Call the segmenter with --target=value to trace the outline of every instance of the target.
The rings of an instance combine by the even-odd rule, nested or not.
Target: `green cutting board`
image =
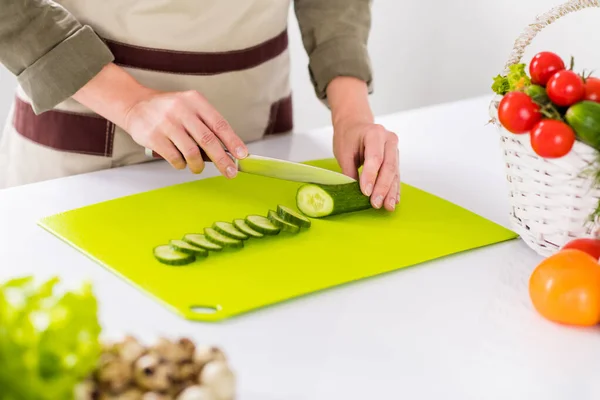
[[[279,204],[295,208],[295,193],[300,184],[241,173],[233,181],[220,177],[202,179],[108,201],[50,216],[38,221],[41,226],[187,319],[201,321],[216,321],[321,290],[446,256],[515,238],[514,233],[465,209],[406,184],[401,189],[401,201],[395,212],[372,209],[313,221],[311,228],[294,235],[285,232],[273,237],[247,240],[243,249],[211,254],[205,259],[180,267],[167,266],[155,260],[152,251],[155,246],[168,243],[170,239],[179,239],[186,233],[199,233],[216,221],[229,221],[251,214],[265,214]],[[308,163],[339,171],[336,161],[328,159]]]

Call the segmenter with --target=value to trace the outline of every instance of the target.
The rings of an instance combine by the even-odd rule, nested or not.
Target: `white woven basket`
[[[597,162],[598,154],[593,148],[577,141],[569,155],[558,159],[545,159],[540,157],[532,150],[529,134],[518,135],[513,134],[503,128],[497,120],[497,108],[502,96],[498,96],[492,101],[490,112],[493,122],[499,129],[509,190],[510,212],[510,222],[514,231],[534,250],[539,254],[546,257],[558,251],[565,243],[574,238],[599,236],[600,225],[598,220],[590,221],[590,216],[597,207],[600,197],[600,190],[589,173],[589,167]],[[569,13],[591,7],[600,7],[600,0],[571,0],[536,18],[535,22],[528,27],[515,42],[514,48],[504,70],[504,74],[508,73],[510,65],[519,63],[526,48],[538,32],[559,18]]]

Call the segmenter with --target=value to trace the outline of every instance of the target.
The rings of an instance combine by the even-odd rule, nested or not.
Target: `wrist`
[[[112,63],[106,66],[93,78],[89,82],[73,95],[74,99],[98,114],[106,118],[122,128],[125,128],[126,117],[129,111],[133,106],[156,92],[155,90],[145,87],[138,82],[123,69]]]
[[[374,123],[374,117],[368,99],[368,88],[365,82],[353,77],[337,77],[331,81],[327,88],[327,94],[332,116],[332,122],[335,127],[358,123]]]

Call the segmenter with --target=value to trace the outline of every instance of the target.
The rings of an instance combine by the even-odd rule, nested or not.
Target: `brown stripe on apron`
[[[54,110],[50,110],[39,115],[35,114],[30,104],[15,96],[15,101],[13,117],[13,126],[21,135],[38,144],[63,151],[108,157],[112,156],[113,146],[113,140],[115,125],[111,122],[101,117]]]
[[[258,45],[245,49],[215,53],[175,51],[149,48],[105,40],[115,57],[115,64],[128,67],[176,74],[199,75],[213,75],[253,68],[275,58],[288,48],[287,29],[274,37]],[[36,115],[29,103],[17,97],[14,117],[12,122],[16,132],[35,143],[61,151],[112,157],[115,125],[100,116],[80,114],[56,109]],[[263,135],[279,134],[291,131],[293,127],[292,99],[290,94],[271,105],[269,123]]]
[[[105,42],[115,57],[115,63],[121,66],[147,70],[190,75],[210,75],[245,70],[259,65],[276,57],[288,48],[288,36],[287,29],[276,36],[260,44],[246,49],[226,52],[211,53],[201,52],[190,52],[154,49],[126,44],[106,39]]]
[[[292,96],[290,95],[273,104],[270,109],[269,122],[265,130],[264,135],[278,134],[291,131],[293,128],[293,111]]]

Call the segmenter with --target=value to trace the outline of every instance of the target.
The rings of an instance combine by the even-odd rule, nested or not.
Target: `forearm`
[[[90,109],[121,127],[125,126],[126,115],[131,108],[142,99],[147,97],[155,91],[142,85],[123,69],[115,64],[111,63],[103,68],[99,73],[73,95],[73,98]]]
[[[327,98],[328,94],[327,88],[332,80],[340,76],[353,77],[366,82],[367,88],[371,91],[372,73],[367,45],[371,24],[371,0],[294,0],[295,13],[298,20],[304,47],[309,57],[309,68],[310,76],[317,97],[321,99]]]
[[[112,60],[112,54],[91,28],[81,24],[65,9],[56,3],[48,0],[0,0],[0,62],[17,77],[19,83],[31,99],[34,110],[38,113],[49,109],[69,97],[97,73],[101,68]]]
[[[344,122],[350,120],[354,123],[358,122],[363,123],[374,123],[374,117],[368,99],[368,88],[366,83],[359,79],[351,77],[342,77],[333,78],[327,88],[327,94],[332,116],[332,122],[334,126],[338,126]]]

